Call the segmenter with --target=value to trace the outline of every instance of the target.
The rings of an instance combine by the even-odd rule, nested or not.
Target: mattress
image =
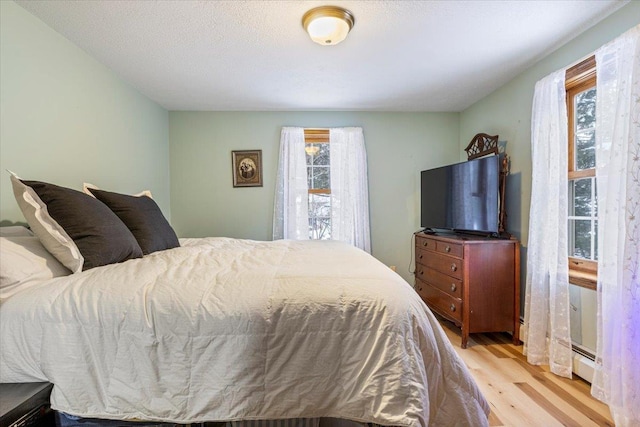
[[[265,242],[224,238],[182,239],[181,247],[39,283],[3,301],[0,310],[0,382],[51,381],[54,385],[51,398],[52,408],[77,417],[191,423],[211,421],[266,420],[328,417],[393,426],[487,425],[488,404],[429,309],[406,281],[367,253],[344,243],[331,241],[281,241]]]

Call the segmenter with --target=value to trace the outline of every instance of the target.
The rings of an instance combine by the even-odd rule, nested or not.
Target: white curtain
[[[568,159],[568,129],[565,84],[565,70],[559,70],[537,82],[533,102],[531,143],[532,147],[532,181],[525,302],[525,325],[527,333],[524,349],[528,362],[535,365],[548,364],[552,372],[560,376],[571,377],[572,361],[569,314],[568,253],[567,249],[568,193],[567,181]]]
[[[370,253],[370,236],[367,167],[367,160],[362,128],[355,127],[329,129],[330,151],[331,222],[331,238],[349,243]],[[309,238],[308,188],[304,128],[292,127],[283,127],[281,134],[280,152],[274,208],[273,239],[284,239],[305,240]]]
[[[274,208],[273,239],[284,239],[305,240],[309,238],[308,202],[307,167],[306,165],[304,128],[292,127],[282,127],[279,160]]]
[[[330,175],[331,197],[331,229],[332,239],[347,242],[370,253],[370,236],[368,190],[367,169],[367,159],[362,128],[356,127],[330,129]]]
[[[598,303],[596,368],[592,386],[592,395],[609,404],[616,426],[640,426],[640,194],[640,25],[596,51],[597,83],[596,114],[596,166],[598,205]]]

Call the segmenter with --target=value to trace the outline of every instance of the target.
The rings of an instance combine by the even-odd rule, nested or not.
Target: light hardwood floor
[[[510,335],[497,333],[475,334],[470,335],[467,349],[460,348],[460,330],[451,323],[440,318],[440,322],[456,350],[466,364],[491,406],[490,425],[495,426],[523,427],[527,426],[540,427],[567,426],[614,426],[608,406],[590,396],[590,384],[574,375],[572,380],[562,378],[550,373],[548,366],[536,366],[528,364],[522,353],[522,345],[516,346],[512,344]]]

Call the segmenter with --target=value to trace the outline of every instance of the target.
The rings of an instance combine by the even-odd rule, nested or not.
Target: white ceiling
[[[216,1],[134,1],[75,0],[71,1],[18,1],[17,3],[87,52],[141,92],[169,110],[254,111],[282,110],[461,111],[491,92],[546,55],[629,2],[616,0],[522,1]],[[355,25],[345,42],[335,46],[320,46],[310,40],[301,26],[302,15],[312,7],[333,3],[349,10],[355,15]]]

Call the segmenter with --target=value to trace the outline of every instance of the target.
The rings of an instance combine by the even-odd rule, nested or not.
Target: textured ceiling
[[[604,0],[536,1],[338,1],[118,1],[31,1],[16,2],[87,52],[141,92],[169,110],[255,110],[461,111],[502,85],[544,56],[624,5],[627,1]],[[310,40],[301,26],[302,15],[310,8],[326,4],[335,4],[349,9],[355,16],[355,26],[346,40],[337,46],[320,46]]]

